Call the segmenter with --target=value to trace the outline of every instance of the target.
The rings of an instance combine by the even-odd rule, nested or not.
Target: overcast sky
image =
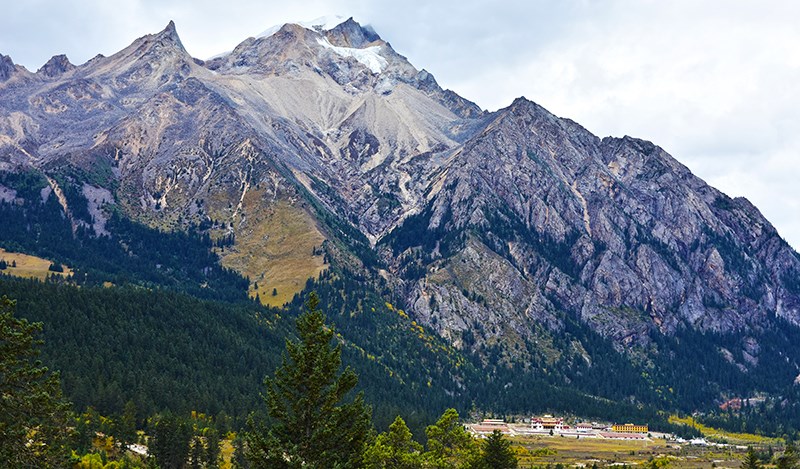
[[[573,119],[600,137],[629,135],[654,141],[711,184],[732,196],[745,196],[755,204],[795,248],[800,248],[800,24],[800,1],[702,0],[639,1],[605,0],[446,1],[376,0],[279,1],[267,0],[83,0],[0,0],[4,27],[0,28],[0,52],[34,71],[51,56],[63,52],[77,65],[99,53],[110,55],[144,34],[160,31],[172,18],[188,52],[202,59],[230,49],[246,38],[277,24],[333,14],[352,16],[362,24],[369,24],[418,68],[432,72],[440,84],[492,111],[509,105],[515,97],[524,96],[560,116]]]

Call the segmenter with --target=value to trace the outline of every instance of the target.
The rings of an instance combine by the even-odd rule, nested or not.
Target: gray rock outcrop
[[[109,167],[107,186],[92,189],[113,191],[120,208],[133,218],[171,230],[209,219],[225,223],[234,232],[249,223],[243,203],[255,186],[266,195],[257,204],[268,209],[280,193],[294,201],[304,198],[365,237],[378,255],[390,287],[408,307],[408,312],[459,347],[534,339],[545,332],[558,333],[567,314],[613,340],[618,347],[647,344],[651,331],[669,335],[682,325],[700,330],[733,331],[756,327],[778,316],[800,326],[800,259],[754,206],[744,199],[732,199],[706,184],[655,144],[634,138],[598,138],[571,120],[559,118],[524,98],[492,114],[450,91],[442,89],[430,73],[417,69],[375,33],[350,19],[330,31],[287,24],[269,36],[246,39],[230,53],[203,63],[187,54],[172,22],[160,33],[142,37],[118,53],[75,67],[63,56],[55,56],[39,72],[48,80],[29,80],[0,91],[0,163],[6,168],[32,167],[47,173],[70,166],[91,174],[98,167]],[[7,81],[17,69],[8,57],[0,55],[0,81]],[[320,221],[328,239],[347,236]],[[475,338],[468,346],[463,339],[467,330]]]

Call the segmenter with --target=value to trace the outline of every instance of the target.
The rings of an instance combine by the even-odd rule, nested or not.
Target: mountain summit
[[[51,78],[58,76],[75,68],[70,62],[66,55],[55,55],[36,72]]]
[[[39,71],[48,79],[24,80],[0,90],[0,170],[10,173],[40,172],[74,196],[62,202],[76,224],[104,233],[97,221],[115,212],[164,230],[200,229],[213,238],[236,241],[220,253],[224,265],[251,279],[250,294],[268,302],[284,302],[325,269],[343,267],[376,284],[413,318],[462,350],[525,367],[593,360],[590,344],[605,344],[640,360],[679,334],[740,334],[742,338],[713,350],[744,373],[757,369],[766,350],[765,331],[800,325],[800,259],[755,207],[743,198],[732,199],[705,183],[657,145],[636,138],[599,138],[571,120],[560,118],[523,97],[493,114],[439,85],[430,73],[416,68],[372,30],[351,19],[284,25],[242,42],[232,51],[204,62],[188,56],[172,22],[160,33],[144,36],[116,54],[73,67],[65,57],[54,58]],[[17,70],[9,58],[0,55],[0,81],[8,80]],[[787,358],[787,375],[798,372],[797,364]],[[88,204],[89,210],[69,210],[69,203]],[[263,295],[267,284],[277,295]],[[0,195],[17,189],[0,186]]]
[[[0,54],[0,82],[6,81],[17,71],[17,67],[9,56],[4,55]]]

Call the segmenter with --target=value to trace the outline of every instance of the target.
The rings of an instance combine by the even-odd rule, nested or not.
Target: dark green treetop
[[[402,417],[397,416],[387,432],[379,434],[373,443],[366,451],[364,456],[365,466],[370,469],[415,469],[423,467],[424,458],[422,452],[422,446],[412,439],[412,434]]]
[[[500,431],[494,430],[487,438],[484,442],[481,454],[477,462],[474,466],[477,469],[516,469],[518,466],[518,460],[513,450],[512,450],[510,441],[504,438]]]
[[[192,429],[188,422],[183,418],[169,414],[160,417],[155,424],[153,434],[149,446],[150,452],[161,469],[179,469],[183,468],[189,455],[192,438]]]
[[[776,467],[779,469],[797,469],[799,466],[798,461],[798,457],[796,448],[793,443],[788,443],[784,452],[777,460]]]
[[[251,430],[247,436],[247,455],[253,468],[277,468],[310,467],[323,469],[359,467],[371,427],[371,414],[360,393],[350,401],[345,399],[359,381],[354,371],[348,367],[341,372],[341,345],[330,345],[335,333],[325,323],[325,317],[319,309],[319,301],[315,293],[311,293],[306,304],[306,312],[299,316],[296,323],[298,341],[287,340],[282,364],[271,379],[265,379],[266,392],[265,400],[270,421],[269,427],[257,425],[251,420]]]
[[[759,462],[759,460],[755,452],[751,446],[747,452],[745,456],[741,465],[742,469],[759,469],[762,467]]]
[[[14,317],[15,303],[4,296],[0,300],[0,460],[9,467],[24,468],[38,468],[61,467],[67,464],[70,453],[67,444],[68,432],[67,413],[69,405],[62,397],[58,374],[50,372],[37,358],[39,351],[37,347],[43,342],[34,337],[42,328],[41,323],[33,323]]]
[[[458,412],[452,408],[446,410],[436,423],[427,427],[426,432],[428,450],[425,454],[428,463],[432,468],[470,467],[478,457],[478,449],[472,436],[468,433],[459,419]]]

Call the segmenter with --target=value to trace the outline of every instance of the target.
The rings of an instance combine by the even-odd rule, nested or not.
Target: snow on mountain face
[[[292,23],[265,37],[247,39],[230,54],[201,65],[194,62],[183,47],[172,23],[161,33],[145,36],[111,57],[100,58],[47,80],[15,80],[18,70],[6,56],[0,56],[0,163],[22,161],[45,170],[65,164],[91,165],[98,160],[114,166],[119,204],[132,217],[155,225],[179,228],[179,220],[198,222],[206,217],[227,222],[239,243],[258,232],[254,214],[268,212],[282,193],[289,201],[299,196],[296,186],[375,245],[393,285],[418,318],[455,342],[472,324],[509,325],[525,339],[536,324],[560,322],[552,312],[561,308],[621,344],[645,341],[651,328],[670,332],[683,323],[727,332],[775,314],[800,324],[800,285],[782,279],[796,277],[800,261],[755,210],[726,198],[690,175],[653,145],[624,139],[604,141],[522,99],[491,115],[452,92],[442,90],[430,74],[418,70],[370,30],[349,19],[327,30],[335,22],[315,21],[308,27]],[[3,80],[20,81],[11,89]]]
[[[269,38],[273,36],[288,25],[296,25],[319,34],[323,34],[353,23],[358,29],[362,27],[351,18],[346,18],[340,15],[333,15],[320,17],[311,21],[305,21],[289,22],[275,25],[263,31],[249,40],[257,40]],[[236,51],[230,50],[225,52],[217,54],[207,59],[209,61],[222,58]],[[355,54],[345,51],[337,51],[341,56],[359,58],[355,57],[362,54]],[[377,36],[364,30],[367,36]],[[327,46],[334,46],[326,39]],[[368,62],[373,63],[374,61],[368,59]]]
[[[260,33],[255,35],[253,39],[258,39],[269,38],[282,29],[286,24],[295,24],[307,29],[318,32],[328,31],[333,29],[337,26],[347,21],[346,17],[339,15],[333,15],[331,16],[325,16],[317,18],[311,21],[302,21],[277,24],[268,28]],[[232,53],[234,50],[229,50],[210,57],[206,60],[210,61],[216,59],[224,57]]]
[[[317,18],[311,21],[303,22],[291,22],[288,24],[296,24],[308,29],[319,32],[331,30],[348,20],[344,16],[336,15],[329,16],[325,16]],[[281,29],[284,24],[280,24],[271,27],[257,35],[256,38],[269,37]]]
[[[338,47],[331,44],[325,37],[317,39],[317,43],[343,57],[352,57],[370,69],[373,73],[377,74],[381,73],[388,64],[387,60],[380,55],[381,46],[371,46],[363,49],[344,47]]]

